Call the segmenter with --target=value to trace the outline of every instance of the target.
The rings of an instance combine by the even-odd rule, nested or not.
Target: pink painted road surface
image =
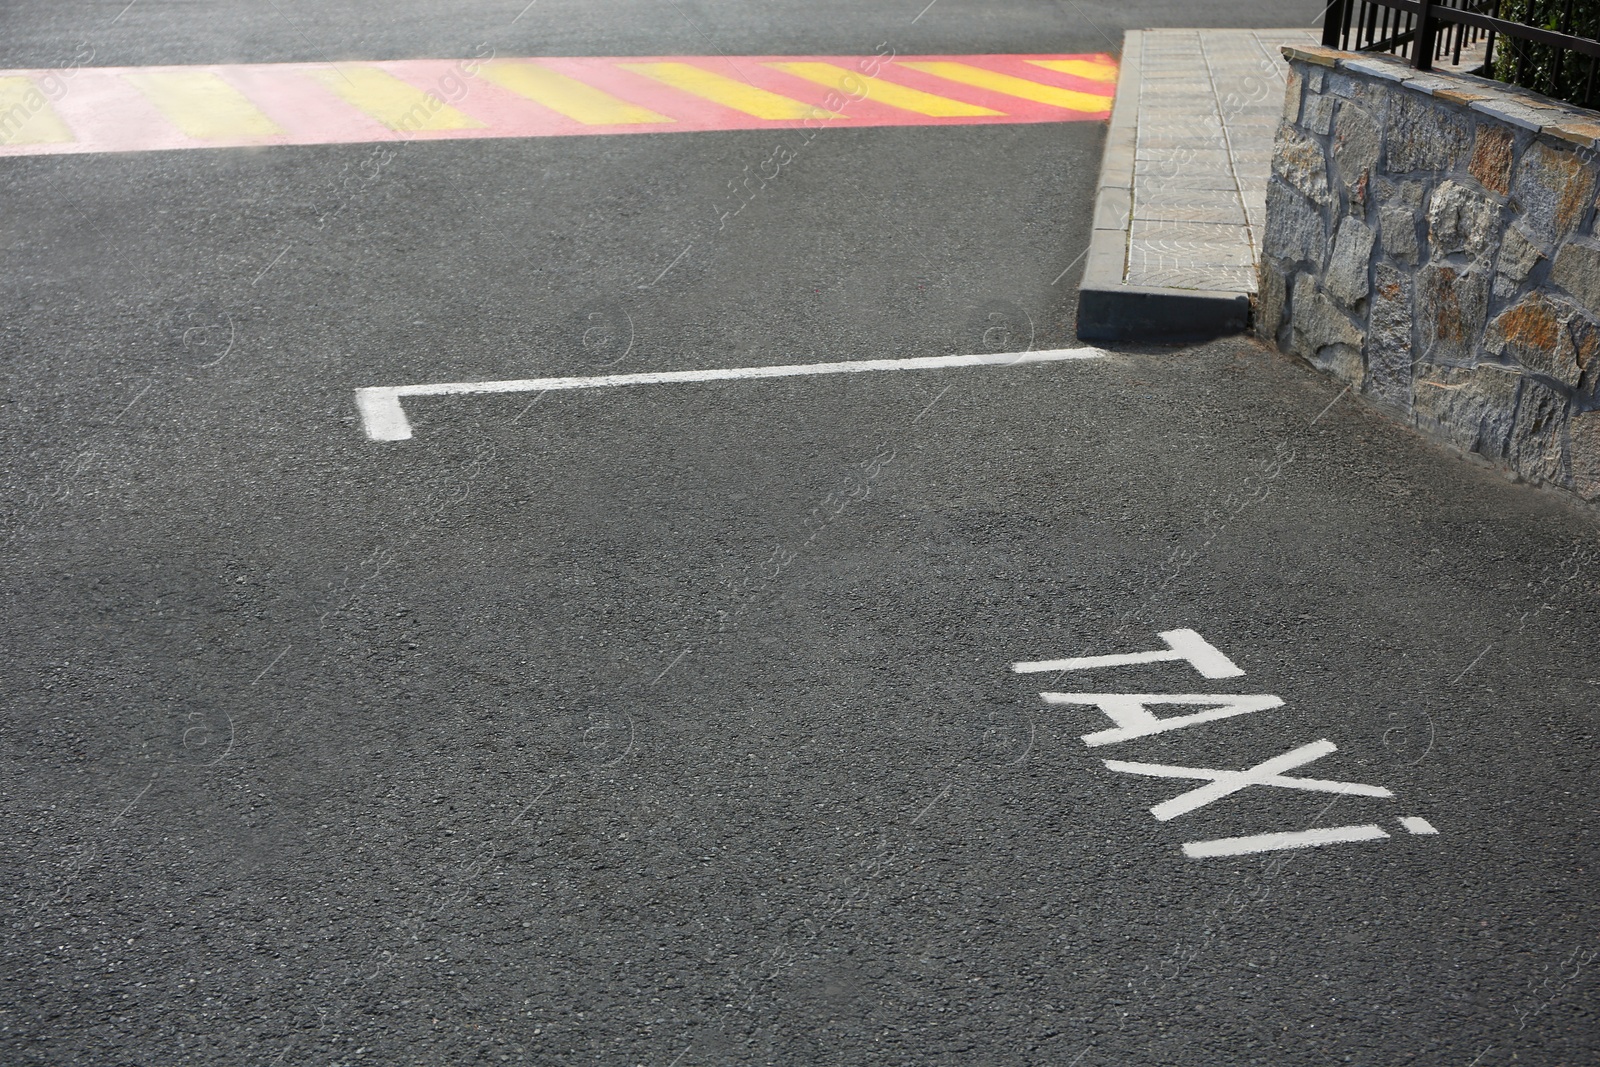
[[[1100,120],[1108,118],[1117,70],[1111,56],[1093,55],[628,57],[514,58],[127,68],[78,68],[0,71],[0,156],[167,149],[728,130],[1038,123]]]

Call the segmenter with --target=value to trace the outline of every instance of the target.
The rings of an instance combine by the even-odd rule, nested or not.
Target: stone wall
[[[1533,480],[1572,490],[1588,501],[1600,497],[1600,241],[1596,228],[1600,115],[1478,78],[1418,73],[1397,59],[1314,48],[1291,48],[1286,111],[1277,135],[1255,321],[1256,333],[1403,413],[1414,426]]]

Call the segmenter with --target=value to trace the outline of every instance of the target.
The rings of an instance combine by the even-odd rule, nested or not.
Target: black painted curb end
[[[1097,284],[1086,279],[1079,295],[1077,337],[1083,341],[1201,342],[1245,332],[1250,326],[1251,300],[1248,294]]]

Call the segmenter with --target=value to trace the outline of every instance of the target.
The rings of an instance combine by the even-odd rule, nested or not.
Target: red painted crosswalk
[[[449,60],[0,71],[0,155],[112,152],[190,148],[758,129],[1065,122],[1103,119],[1109,114],[1117,67],[1108,55],[879,56],[606,57],[472,58]]]

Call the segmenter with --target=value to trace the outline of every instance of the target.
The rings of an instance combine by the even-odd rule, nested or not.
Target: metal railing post
[[[1431,70],[1433,66],[1438,24],[1433,15],[1433,9],[1436,5],[1436,0],[1420,0],[1420,5],[1412,66],[1421,71]]]
[[[1325,47],[1336,48],[1341,47],[1341,39],[1349,18],[1352,0],[1332,0],[1327,9],[1324,17],[1323,38],[1322,42]]]

